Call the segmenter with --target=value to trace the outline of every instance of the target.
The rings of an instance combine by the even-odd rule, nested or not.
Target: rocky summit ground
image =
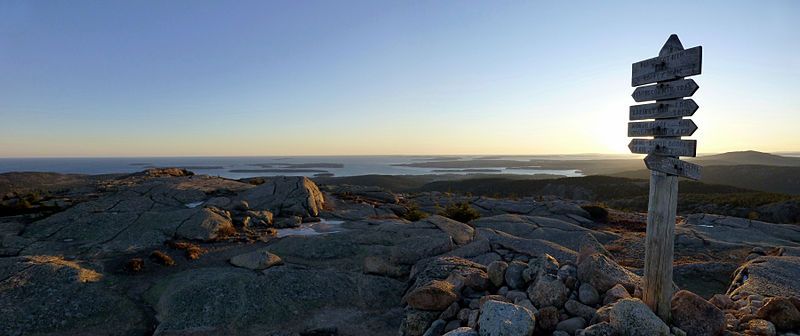
[[[499,199],[432,192],[397,195],[372,186],[318,185],[304,177],[282,177],[235,180],[196,175],[181,169],[155,169],[132,175],[81,176],[33,173],[4,176],[14,187],[4,186],[0,224],[0,335],[586,335],[798,335],[800,323],[800,226],[702,214],[679,217],[675,242],[675,293],[672,300],[672,321],[664,321],[655,316],[640,299],[645,215],[604,209],[579,201],[538,198]],[[475,216],[460,221],[436,214],[456,203]]]

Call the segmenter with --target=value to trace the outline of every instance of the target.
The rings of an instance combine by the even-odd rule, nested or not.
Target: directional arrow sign
[[[662,120],[639,122],[630,122],[628,125],[628,136],[631,137],[656,136],[673,136],[677,137],[682,136],[691,136],[697,129],[697,125],[692,120],[686,119],[674,119],[670,120]]]
[[[654,103],[630,106],[629,113],[630,120],[637,120],[680,117],[691,116],[696,112],[699,107],[692,99],[680,99],[676,100],[671,100]]]
[[[702,47],[696,47],[653,58],[632,64],[632,86],[637,86],[645,84],[671,80],[678,78],[701,74]]]
[[[680,176],[695,180],[699,180],[701,176],[701,166],[687,162],[675,158],[655,155],[648,155],[644,160],[648,169],[657,171],[668,174]]]
[[[667,156],[685,156],[696,157],[696,140],[663,139],[633,139],[628,146],[632,153],[645,154],[653,154]]]
[[[693,79],[684,79],[683,80],[679,80],[641,87],[636,88],[632,95],[633,99],[637,102],[649,101],[650,100],[662,100],[692,96],[696,92],[699,87]]]

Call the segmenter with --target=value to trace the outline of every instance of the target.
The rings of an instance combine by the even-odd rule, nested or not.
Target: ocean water
[[[582,176],[580,171],[572,169],[556,170],[532,168],[528,169],[507,169],[503,167],[492,167],[480,172],[455,169],[421,168],[394,165],[399,164],[440,160],[497,159],[527,161],[531,159],[568,159],[564,156],[513,156],[509,157],[497,156],[488,157],[483,156],[320,156],[265,156],[261,157],[150,157],[122,158],[0,158],[0,173],[9,172],[47,172],[89,174],[132,173],[153,167],[184,167],[196,173],[237,179],[246,177],[286,175],[312,177],[318,174],[333,174],[333,176],[351,176],[372,174],[393,175],[458,174],[490,173],[495,174],[519,174],[523,175],[542,174],[554,174],[566,176]],[[297,167],[292,165],[326,163],[320,167]],[[592,157],[579,156],[569,159],[587,159]],[[274,171],[257,171],[263,169],[274,169]]]

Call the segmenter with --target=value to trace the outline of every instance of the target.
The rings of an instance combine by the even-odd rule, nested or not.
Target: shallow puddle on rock
[[[304,223],[299,227],[295,228],[279,229],[277,231],[277,237],[283,237],[295,235],[304,236],[309,236],[327,234],[339,232],[343,230],[340,226],[345,222],[340,220],[329,220],[323,219],[319,222],[309,223]]]

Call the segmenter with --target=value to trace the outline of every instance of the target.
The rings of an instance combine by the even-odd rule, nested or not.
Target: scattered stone
[[[603,301],[603,305],[607,305],[617,301],[624,298],[629,298],[631,297],[628,291],[621,284],[617,284],[606,292]]]
[[[479,301],[479,308],[483,309],[482,308],[487,301],[497,301],[501,302],[512,303],[512,301],[504,296],[494,294],[496,295],[486,295],[480,298]]]
[[[504,281],[505,274],[508,267],[508,263],[501,261],[494,261],[488,265],[487,270],[489,279],[495,287],[499,287],[503,285]]]
[[[255,251],[234,256],[230,259],[230,263],[235,266],[255,270],[263,270],[270,267],[283,264],[283,262],[281,258],[265,249]]]
[[[562,282],[558,280],[556,276],[550,274],[546,274],[540,278],[527,289],[528,296],[534,305],[538,307],[551,306],[558,308],[563,307],[564,303],[567,299],[568,294],[568,290]]]
[[[544,253],[532,258],[528,262],[528,267],[523,273],[524,280],[528,282],[535,282],[538,277],[548,274],[556,275],[559,270],[559,262],[551,255]]]
[[[671,310],[672,322],[680,329],[691,335],[708,335],[712,336],[720,334],[725,328],[726,322],[724,314],[721,310],[701,297],[687,290],[681,290],[674,294],[671,300]]]
[[[438,312],[409,309],[405,309],[405,317],[401,324],[400,330],[402,335],[407,336],[422,336],[436,319]]]
[[[280,229],[291,228],[295,228],[301,226],[302,222],[302,217],[298,216],[290,216],[286,217],[281,217],[275,220],[273,224],[275,228]]]
[[[471,310],[467,324],[468,327],[473,328],[473,329],[478,327],[477,326],[479,322],[480,310],[478,309],[473,309],[475,310]]]
[[[445,334],[444,336],[478,336],[478,334],[474,329],[467,327],[462,327],[453,330]]]
[[[593,306],[600,302],[600,296],[596,289],[591,285],[587,283],[582,283],[579,287],[578,293],[578,297],[581,302],[587,305]]]
[[[555,329],[559,321],[560,316],[558,308],[552,306],[548,306],[539,309],[539,314],[537,317],[537,322],[540,328],[545,331],[551,331]]]
[[[573,317],[562,321],[557,324],[556,329],[562,331],[566,332],[571,335],[575,333],[579,329],[583,329],[586,325],[586,320],[581,317]]]
[[[776,329],[773,323],[766,320],[760,319],[753,319],[748,322],[746,327],[746,331],[747,335],[760,336],[776,336]]]
[[[453,302],[452,304],[439,315],[439,319],[442,320],[448,321],[454,319],[457,315],[460,310],[460,306],[459,306],[458,302]]]
[[[504,278],[507,285],[512,289],[524,289],[526,283],[522,276],[522,272],[527,268],[527,264],[519,261],[514,261],[509,264],[505,272]]]
[[[519,300],[520,299],[528,299],[527,293],[522,291],[515,290],[511,290],[507,292],[505,296],[509,298],[510,300],[515,301]]]
[[[596,309],[589,306],[583,304],[575,300],[571,299],[566,302],[564,306],[565,310],[572,316],[578,316],[584,318],[585,321],[592,321],[596,314]]]
[[[614,328],[612,327],[610,323],[606,322],[602,322],[595,324],[591,325],[584,329],[580,336],[613,336],[615,332]]]
[[[618,334],[628,336],[656,336],[654,335],[665,336],[670,335],[670,328],[657,316],[639,299],[628,298],[620,300],[612,306],[609,312],[609,322]]]
[[[446,325],[446,321],[440,319],[439,320],[435,320],[422,336],[440,336],[443,332]]]
[[[450,320],[446,325],[444,329],[444,332],[447,333],[451,331],[455,330],[461,327],[461,321],[457,320]]]
[[[536,323],[536,319],[532,313],[526,309],[513,304],[496,301],[488,301],[483,307],[480,318],[479,327],[479,332],[481,336],[529,336],[533,333]]]
[[[796,306],[787,298],[783,297],[774,297],[766,299],[764,306],[757,310],[756,316],[761,319],[767,320],[773,323],[776,329],[782,331],[789,331],[797,329],[800,329],[800,312]]]
[[[722,294],[716,294],[708,301],[720,309],[724,310],[729,308],[733,306],[734,302],[733,301],[728,295]]]

